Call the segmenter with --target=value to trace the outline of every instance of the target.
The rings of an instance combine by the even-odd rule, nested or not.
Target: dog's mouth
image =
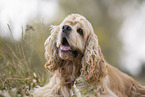
[[[65,51],[71,51],[72,50],[66,38],[64,37],[62,40],[62,45],[60,46],[60,50]]]
[[[63,37],[62,42],[62,44],[60,46],[60,50],[63,52],[68,52],[72,53],[74,57],[77,57],[78,53],[77,50],[73,50],[70,45],[67,39],[68,38]]]

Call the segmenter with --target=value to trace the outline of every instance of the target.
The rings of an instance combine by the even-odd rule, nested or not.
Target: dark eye
[[[83,31],[80,27],[77,31],[80,35],[83,35]]]

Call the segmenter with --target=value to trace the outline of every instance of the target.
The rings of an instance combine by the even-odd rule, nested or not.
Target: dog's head
[[[72,14],[65,18],[61,24],[57,26],[53,26],[51,34],[48,38],[45,43],[45,50],[46,48],[45,56],[48,61],[45,66],[48,70],[53,71],[57,69],[60,64],[61,66],[62,61],[66,61],[68,60],[73,62],[76,61],[80,60],[80,65],[82,65],[82,70],[81,68],[82,75],[88,75],[88,77],[91,77],[94,71],[93,70],[94,69],[96,69],[96,65],[94,64],[99,64],[97,60],[101,58],[100,54],[101,54],[99,46],[97,37],[94,33],[94,31],[90,22],[84,17],[78,14]],[[97,70],[95,71],[96,73],[97,71]],[[89,72],[91,73],[88,73]]]
[[[59,50],[59,55],[61,59],[66,60],[73,60],[83,55],[86,47],[84,46],[86,46],[86,42],[88,37],[92,31],[93,30],[91,24],[83,17],[77,14],[72,14],[65,18],[63,22],[59,25],[59,29],[56,44],[57,42],[57,47]]]

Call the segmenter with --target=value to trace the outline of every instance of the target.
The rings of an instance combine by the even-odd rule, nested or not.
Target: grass
[[[31,96],[29,92],[37,86],[42,86],[48,82],[49,80],[49,74],[44,67],[44,65],[46,61],[43,54],[44,54],[44,48],[43,46],[44,42],[48,36],[49,34],[48,27],[43,25],[44,24],[38,24],[36,23],[31,26],[27,26],[26,32],[24,33],[22,33],[22,39],[18,41],[15,41],[13,38],[9,39],[3,38],[0,37],[0,82],[0,97],[18,97]],[[9,28],[11,33],[12,33],[9,24],[8,27]]]

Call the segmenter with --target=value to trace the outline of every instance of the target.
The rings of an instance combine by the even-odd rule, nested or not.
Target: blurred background
[[[92,24],[99,41],[102,51],[107,62],[133,77],[143,85],[145,85],[145,0],[68,0],[6,0],[0,0],[0,91],[0,97],[5,97],[5,95],[14,97],[16,96],[29,96],[29,91],[38,85],[42,86],[48,83],[51,74],[45,70],[44,65],[46,61],[44,57],[44,42],[50,34],[49,29],[51,25],[59,25],[67,15],[74,13],[80,14],[86,17]]]

